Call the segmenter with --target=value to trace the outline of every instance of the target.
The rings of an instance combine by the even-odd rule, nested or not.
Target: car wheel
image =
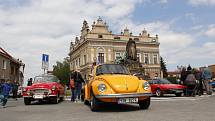
[[[144,100],[142,100],[138,102],[140,109],[148,109],[150,105],[150,101],[151,101],[150,97]]]
[[[179,97],[183,94],[181,93],[176,93],[175,95],[178,97]]]
[[[56,97],[54,97],[53,102],[54,104],[58,104],[59,100],[59,95],[58,93]]]
[[[157,91],[155,92],[157,97],[159,97],[163,95],[161,90],[159,88],[155,90]]]
[[[90,105],[91,111],[97,111],[98,107],[97,104],[97,100],[93,94],[93,92],[91,92],[91,96]]]
[[[24,98],[24,104],[26,105],[30,105],[31,104],[31,100],[27,98]]]

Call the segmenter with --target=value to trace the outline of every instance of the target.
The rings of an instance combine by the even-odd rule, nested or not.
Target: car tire
[[[142,100],[138,102],[140,109],[148,109],[150,105],[151,99],[150,97],[144,100]]]
[[[157,97],[159,97],[163,95],[161,89],[157,88],[155,93]]]
[[[176,97],[181,97],[182,93],[175,93]]]
[[[56,97],[54,97],[53,102],[54,104],[58,104],[59,102],[59,95],[58,93]]]
[[[95,112],[96,111],[98,110],[97,100],[94,95],[92,91],[91,90],[91,94],[90,107],[91,111]]]
[[[30,105],[31,104],[31,100],[28,98],[24,98],[24,104],[26,105]]]

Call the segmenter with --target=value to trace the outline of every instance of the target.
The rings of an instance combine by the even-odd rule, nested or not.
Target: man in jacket
[[[81,100],[81,95],[82,83],[86,83],[85,82],[82,77],[79,71],[80,70],[76,70],[73,74],[73,77],[75,85],[75,91],[74,89],[75,95],[74,93],[75,100],[76,102]]]
[[[9,94],[9,93],[11,89],[9,82],[10,81],[6,82],[1,86],[1,90],[2,90],[0,95],[1,101],[3,108],[7,107],[4,105],[6,105]]]
[[[206,90],[207,94],[211,95],[212,94],[211,87],[208,85],[210,84],[208,84],[212,77],[212,75],[208,67],[206,66],[207,67],[203,70],[202,75],[203,82]]]

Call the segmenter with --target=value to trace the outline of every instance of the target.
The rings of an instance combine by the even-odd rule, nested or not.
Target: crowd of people
[[[7,80],[8,81],[2,80],[0,82],[0,103],[3,108],[5,108],[7,103],[8,98],[10,94],[11,93],[12,93],[12,97],[16,100],[17,100],[17,95],[19,84],[18,85],[17,81],[13,81]]]
[[[198,93],[199,95],[203,95],[203,89],[205,89],[207,94],[210,95],[212,94],[212,90],[210,85],[208,84],[212,79],[212,75],[208,67],[205,67],[205,68],[201,70],[194,68],[193,68],[189,65],[187,68],[183,67],[181,71],[181,74],[180,83],[187,86],[187,91],[186,89],[185,95],[190,96],[194,96]]]

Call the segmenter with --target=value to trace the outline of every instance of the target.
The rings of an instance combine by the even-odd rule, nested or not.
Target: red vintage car
[[[48,74],[44,74],[44,75],[37,76],[35,77],[32,85],[30,86],[28,86],[23,89],[23,93],[24,101],[25,105],[27,105],[31,104],[31,101],[40,100],[38,101],[46,100],[50,101],[56,104],[60,101],[58,100],[63,100],[64,94],[64,90],[65,90],[63,85],[59,83],[61,82],[60,81],[56,76]]]
[[[149,82],[151,86],[151,90],[154,95],[159,96],[163,96],[163,94],[175,94],[177,96],[181,96],[184,92],[186,88],[186,86],[181,85],[177,84],[173,84],[169,81],[166,79],[154,79],[150,81]]]

